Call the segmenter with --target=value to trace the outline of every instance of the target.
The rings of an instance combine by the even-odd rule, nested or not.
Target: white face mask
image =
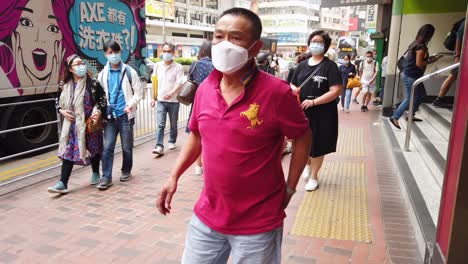
[[[170,61],[172,60],[174,55],[171,53],[163,53],[162,58],[164,61]]]
[[[369,62],[369,63],[373,61],[373,59],[369,57],[366,58],[367,62]]]
[[[248,61],[250,59],[248,55],[249,50],[225,40],[217,44],[212,46],[212,63],[216,69],[223,73],[230,74],[235,72],[242,68]],[[256,43],[255,41],[251,47]]]
[[[311,51],[312,55],[316,55],[323,54],[324,52],[324,44],[315,42],[311,42],[309,46],[309,50]]]

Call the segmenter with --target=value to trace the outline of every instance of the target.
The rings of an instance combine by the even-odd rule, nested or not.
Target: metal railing
[[[153,136],[155,139],[156,123],[156,107],[151,109],[152,91],[150,82],[143,90],[144,95],[138,106],[138,110],[136,111],[134,131],[134,140],[139,141],[144,140],[149,142]],[[57,112],[57,120],[40,123],[22,127],[12,128],[5,130],[0,130],[0,135],[32,128],[54,124],[57,124],[57,133],[59,138],[61,131],[61,121],[60,114]],[[56,147],[60,144],[57,142],[52,144],[21,152],[10,155],[4,157],[0,157],[0,162],[3,161],[51,148]],[[190,110],[190,106],[186,106],[182,104],[180,106],[178,122],[178,128],[184,127],[188,121]],[[21,105],[47,102],[56,100],[53,98],[47,98],[49,99],[44,99],[18,102],[14,103],[0,104],[0,108]],[[169,129],[169,119],[168,117],[166,127],[166,133]],[[121,146],[118,143],[116,147]]]
[[[440,74],[445,72],[450,71],[459,67],[460,63],[457,63],[444,68],[424,76],[416,80],[413,84],[411,88],[409,111],[408,121],[405,140],[404,149],[405,151],[409,151],[409,147],[411,134],[412,125],[413,121],[414,109],[413,110],[414,104],[415,88],[420,84],[425,81],[430,79]]]

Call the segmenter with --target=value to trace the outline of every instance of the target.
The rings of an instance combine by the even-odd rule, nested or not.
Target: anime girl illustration
[[[57,84],[62,61],[67,52],[68,47],[64,47],[63,43],[62,28],[63,20],[58,19],[59,16],[54,13],[54,9],[59,10],[59,5],[64,6],[66,1],[59,1],[51,0],[52,4],[47,4],[41,0],[3,0],[0,9],[0,45],[0,63],[2,70],[0,73],[6,75],[11,84],[0,84],[0,88],[9,87],[36,87],[44,91],[48,85]],[[24,91],[29,94],[29,90],[17,89],[19,95],[23,95]]]

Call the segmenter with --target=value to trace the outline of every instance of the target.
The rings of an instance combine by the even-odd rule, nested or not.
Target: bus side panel
[[[3,107],[1,104],[51,98],[55,96],[64,61],[72,54],[77,54],[83,58],[91,72],[97,74],[107,62],[103,52],[103,45],[108,39],[113,39],[122,45],[122,60],[133,67],[141,76],[147,72],[144,57],[146,47],[145,32],[145,0],[69,0],[53,1],[3,0],[0,10],[0,75],[0,130],[33,125],[35,121],[40,123],[57,120],[53,101]],[[57,132],[53,125],[38,127],[33,131],[27,130],[1,135],[1,150],[8,148],[11,153],[36,148],[56,142]],[[30,108],[36,111],[23,111]]]

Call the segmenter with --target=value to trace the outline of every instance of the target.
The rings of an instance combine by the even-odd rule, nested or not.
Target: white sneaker
[[[195,175],[201,175],[203,174],[203,170],[201,166],[195,165]]]
[[[302,178],[306,181],[308,181],[310,177],[311,172],[310,165],[306,165],[304,169],[302,174]]]
[[[347,112],[345,113],[350,113],[350,110],[348,109],[344,110]]]
[[[318,186],[319,186],[318,181],[319,180],[310,179],[309,180],[306,185],[305,188],[306,191],[313,191],[317,190]]]
[[[161,146],[157,146],[152,152],[153,154],[162,155],[163,155],[163,148]]]
[[[169,143],[168,146],[169,150],[174,150],[176,147],[177,146],[173,143]]]
[[[343,111],[345,111],[345,108],[343,107],[340,109]]]

